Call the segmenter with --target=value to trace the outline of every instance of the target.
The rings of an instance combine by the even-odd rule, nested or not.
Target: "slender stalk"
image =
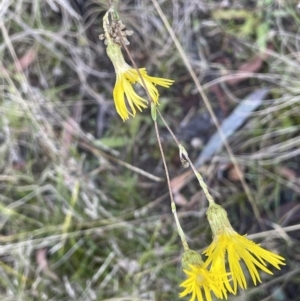
[[[212,197],[208,190],[208,188],[203,179],[203,178],[194,165],[190,159],[187,152],[183,146],[181,144],[173,132],[168,125],[166,121],[157,107],[156,109],[157,111],[164,124],[167,128],[172,136],[177,145],[179,149],[180,154],[180,158],[184,165],[183,159],[184,160],[188,161],[188,162],[192,169],[200,185],[203,190],[208,201],[210,205],[215,204],[215,202]],[[184,155],[184,159],[183,157]]]
[[[171,207],[175,220],[178,231],[180,237],[185,251],[189,250],[189,247],[187,243],[186,238],[179,221],[176,209],[176,204],[175,204],[172,192],[169,174],[168,169],[165,158],[164,152],[161,144],[158,126],[156,121],[154,121],[155,128],[156,134],[157,139],[163,162],[166,176],[168,187],[171,203]]]
[[[209,203],[209,205],[211,205],[215,204],[215,202],[213,198],[209,192],[208,188],[204,181],[202,176],[201,175],[197,170],[190,159],[187,152],[184,147],[180,144],[178,146],[179,148],[181,161],[183,159],[182,156],[184,156],[184,159],[187,160],[193,171],[200,185],[203,190],[206,197]]]
[[[158,113],[164,124],[173,138],[179,148],[180,143],[179,141],[169,126],[166,121],[157,107],[156,108],[156,109]]]
[[[260,223],[260,214],[256,203],[246,182],[240,167],[234,155],[228,142],[226,137],[221,129],[220,125],[207,96],[206,95],[203,88],[200,83],[198,78],[194,71],[190,62],[184,50],[176,36],[169,22],[163,12],[157,0],[151,0],[156,9],[159,15],[170,35],[180,55],[192,78],[195,84],[197,89],[203,100],[207,109],[210,114],[223,142],[227,152],[228,152],[230,159],[233,165],[237,172],[240,181],[251,205],[253,209],[256,218]]]
[[[179,221],[176,209],[176,204],[175,204],[172,192],[170,180],[168,169],[165,158],[164,152],[161,144],[159,132],[156,119],[156,112],[158,111],[162,119],[162,117],[155,104],[150,94],[143,78],[136,64],[131,55],[131,54],[123,40],[121,33],[119,29],[117,29],[122,45],[126,51],[128,55],[130,60],[137,72],[142,82],[143,86],[150,101],[151,105],[151,113],[152,117],[155,127],[156,135],[160,151],[164,166],[168,187],[170,197],[172,213],[173,213],[175,221],[178,231],[180,237],[185,251],[189,250],[189,247],[186,238]],[[103,18],[103,25],[105,33],[106,39],[108,35],[109,36],[107,28],[104,27],[109,23],[108,17],[109,13],[114,13],[114,8],[111,6],[109,10],[105,16],[105,21]],[[176,137],[171,130],[167,124],[167,127],[178,145],[179,142]]]

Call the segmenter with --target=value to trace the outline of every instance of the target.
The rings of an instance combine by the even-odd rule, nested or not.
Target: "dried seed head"
[[[133,34],[133,31],[131,30],[126,30],[125,32],[127,36],[129,36]]]
[[[126,27],[122,22],[122,20],[118,20],[117,23],[118,28],[121,30],[125,29]]]
[[[127,27],[122,23],[122,20],[115,20],[112,16],[111,22],[107,24],[106,28],[106,32],[113,41],[113,42],[122,46],[122,44],[129,45],[130,43],[127,38],[127,36],[129,36],[133,34],[133,30],[123,30]],[[107,45],[108,43],[107,39],[105,39],[105,34],[100,34],[99,37],[100,40],[104,40],[104,44]]]
[[[127,45],[131,44],[130,43],[126,37],[123,37],[122,39],[124,44]]]

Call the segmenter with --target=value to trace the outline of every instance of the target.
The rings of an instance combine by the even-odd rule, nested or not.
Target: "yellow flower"
[[[236,293],[238,284],[243,289],[247,288],[247,282],[241,264],[242,259],[249,272],[254,284],[256,285],[257,281],[261,282],[260,276],[257,269],[260,269],[269,274],[274,274],[266,267],[268,262],[276,268],[280,269],[279,265],[285,265],[284,258],[267,250],[266,250],[245,237],[238,234],[232,227],[227,217],[227,212],[220,206],[215,204],[210,206],[207,212],[208,219],[213,233],[213,241],[209,247],[203,252],[208,257],[206,263],[207,265],[211,265],[211,270],[217,265],[221,274],[225,275],[228,267],[230,276],[223,279],[227,290]],[[233,290],[230,283],[232,279],[233,285]]]
[[[192,294],[190,301],[194,301],[196,299],[199,301],[204,301],[202,300],[210,301],[212,300],[211,293],[212,291],[219,299],[227,298],[226,290],[223,283],[219,273],[213,273],[207,270],[206,266],[203,262],[200,255],[196,252],[192,250],[187,250],[183,255],[182,262],[183,270],[186,275],[187,279],[180,284],[180,287],[184,287],[184,291],[179,294],[180,297],[184,297],[188,295],[188,294]],[[205,300],[203,297],[203,292],[205,296]]]
[[[114,43],[109,43],[107,47],[107,53],[114,66],[116,74],[116,82],[113,93],[114,100],[116,109],[118,113],[124,121],[129,119],[129,115],[134,117],[136,113],[136,107],[140,112],[142,109],[147,107],[148,101],[136,94],[136,93],[131,85],[137,82],[145,89],[144,85],[136,69],[129,66],[125,61],[119,45]],[[158,104],[159,93],[155,85],[163,86],[164,87],[169,88],[174,81],[169,79],[160,78],[148,76],[145,68],[140,68],[139,70],[148,91],[154,103]],[[125,100],[125,95],[127,100],[127,106]],[[131,109],[129,111],[128,105]]]

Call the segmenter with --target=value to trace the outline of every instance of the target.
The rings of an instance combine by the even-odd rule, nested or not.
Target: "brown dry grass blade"
[[[35,48],[30,48],[22,57],[18,59],[18,63],[15,64],[15,70],[18,71],[22,71],[28,68],[35,60],[37,56],[37,50],[36,52]]]

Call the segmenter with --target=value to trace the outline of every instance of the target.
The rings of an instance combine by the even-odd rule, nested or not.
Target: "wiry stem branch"
[[[165,158],[164,152],[161,144],[159,132],[158,128],[157,123],[158,122],[154,121],[155,129],[158,143],[162,158],[166,175],[169,193],[170,196],[172,213],[173,213],[178,231],[180,237],[185,251],[189,250],[189,247],[187,243],[186,238],[179,221],[177,214],[176,208],[176,204],[175,204],[172,192],[170,180],[168,169]]]
[[[175,204],[172,192],[170,180],[168,169],[165,158],[164,152],[161,144],[159,132],[156,120],[156,110],[157,108],[150,94],[143,78],[136,64],[131,55],[131,54],[123,40],[122,35],[118,27],[118,35],[122,44],[128,55],[130,60],[137,72],[140,78],[147,95],[151,103],[151,113],[152,117],[155,127],[156,135],[163,162],[167,181],[170,198],[171,204],[172,213],[173,213],[176,224],[178,231],[180,237],[185,251],[189,250],[189,247],[186,238],[179,221],[176,209],[176,204]],[[112,6],[109,10],[105,15],[106,19],[103,19],[103,25],[105,33],[107,39],[108,31],[105,26],[109,25],[108,14],[113,13],[114,9]],[[167,127],[175,140],[179,143],[176,137],[171,130],[167,124]],[[157,109],[162,119],[161,113]]]

